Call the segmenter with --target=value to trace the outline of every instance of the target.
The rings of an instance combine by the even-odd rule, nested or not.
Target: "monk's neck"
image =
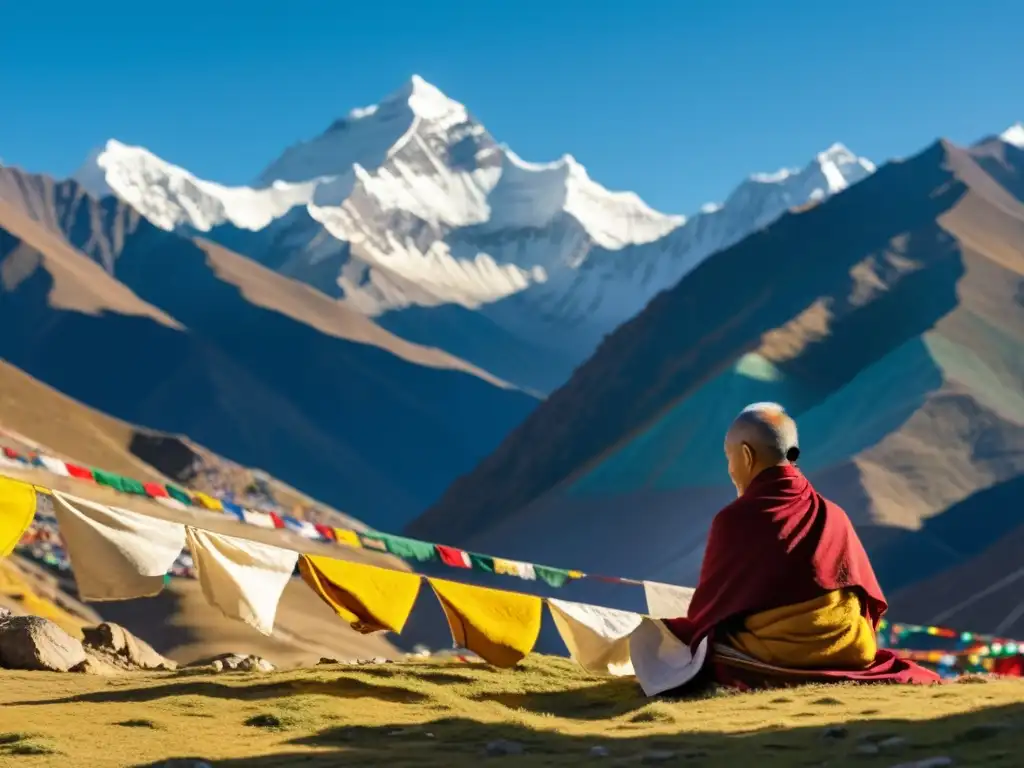
[[[753,479],[742,496],[754,496],[758,494],[761,489],[774,482],[789,480],[804,479],[801,472],[794,464],[786,463],[766,468],[760,471]]]

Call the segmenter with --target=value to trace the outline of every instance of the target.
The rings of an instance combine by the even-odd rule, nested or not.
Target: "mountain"
[[[323,654],[341,658],[397,655],[396,649],[382,636],[367,637],[338,624],[336,615],[303,584],[289,584],[278,610],[274,637],[267,637],[239,622],[228,619],[206,601],[196,580],[175,578],[157,598],[85,605],[80,603],[72,574],[43,566],[26,556],[13,555],[0,563],[0,606],[17,614],[30,613],[65,619],[59,623],[69,631],[106,620],[118,622],[180,663],[241,650],[265,655],[278,664],[315,663]],[[41,450],[49,455],[88,466],[96,466],[146,481],[184,481],[174,469],[183,450],[192,458],[201,458],[204,473],[188,479],[190,488],[206,491],[229,488],[243,490],[232,482],[243,469],[199,446],[186,446],[174,436],[154,434],[85,406],[24,373],[9,363],[0,360],[0,445],[24,452]],[[289,510],[294,503],[308,504],[312,501],[270,477],[267,483],[276,500]],[[361,528],[361,523],[318,504],[322,519],[336,526]],[[75,491],[89,497],[97,487],[81,484]],[[50,500],[40,497],[45,510]],[[46,483],[47,475],[40,473],[39,480]]]
[[[452,355],[402,340],[364,316],[316,291],[215,244],[159,229],[114,196],[96,200],[73,181],[58,182],[5,167],[0,170],[0,355],[29,374],[91,406],[129,422],[186,436],[243,465],[259,468],[375,527],[396,528],[427,506],[455,476],[468,470],[535,406],[537,400]]]
[[[801,465],[820,491],[845,507],[860,530],[898,619],[1024,636],[1024,612],[1019,610],[1020,545],[1024,532],[1019,511],[1024,467],[1024,149],[998,137],[965,150],[942,140],[906,161],[888,163],[862,182],[809,209],[789,214],[701,264],[603,342],[598,351],[473,472],[455,482],[442,499],[407,529],[410,534],[504,555],[599,572],[686,584],[696,582],[709,520],[733,495],[721,450],[724,431],[737,412],[752,401],[780,401],[796,416],[801,432]]]
[[[541,392],[551,391],[594,351],[600,340],[710,255],[767,224],[792,207],[816,202],[870,175],[875,166],[838,144],[817,155],[805,168],[749,177],[720,205],[707,205],[692,218],[655,212],[633,193],[607,191],[569,154],[552,163],[529,163],[495,140],[463,106],[417,76],[378,105],[356,109],[312,139],[291,147],[259,173],[251,186],[229,187],[200,179],[142,149],[111,141],[87,160],[75,177],[95,195],[115,194],[160,229],[197,233],[315,288],[409,340],[448,351],[508,381]]]

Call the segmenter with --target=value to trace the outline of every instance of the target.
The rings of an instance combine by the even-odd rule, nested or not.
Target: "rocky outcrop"
[[[226,653],[214,657],[194,662],[188,665],[189,668],[196,668],[206,671],[214,672],[237,671],[249,672],[253,671],[264,672],[270,672],[275,670],[275,666],[270,662],[262,657],[250,654]]]
[[[10,616],[0,614],[0,668],[31,671],[75,672],[103,675],[111,675],[129,671],[171,671],[177,668],[177,664],[159,654],[147,644],[117,624],[106,623],[83,629],[84,642],[74,638],[51,620],[35,616]]]
[[[72,637],[52,621],[37,616],[9,616],[0,620],[0,667],[20,670],[66,672],[84,663],[87,658],[85,649],[80,641]]]
[[[100,662],[104,662],[118,669],[136,670],[171,671],[177,669],[177,663],[160,655],[153,648],[121,626],[113,623],[104,623],[97,626],[83,630],[84,646],[87,654]]]

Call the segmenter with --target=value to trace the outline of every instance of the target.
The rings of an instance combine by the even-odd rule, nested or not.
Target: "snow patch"
[[[1016,123],[999,135],[1001,140],[1018,147],[1024,149],[1024,124],[1020,123]]]

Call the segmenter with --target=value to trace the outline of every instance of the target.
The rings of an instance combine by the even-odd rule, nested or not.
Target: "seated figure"
[[[665,621],[671,632],[694,650],[706,638],[708,651],[700,679],[745,688],[831,681],[933,683],[939,676],[876,645],[876,629],[888,606],[858,535],[843,509],[818,494],[796,465],[799,453],[796,424],[780,405],[765,403],[751,405],[738,416],[727,433],[725,445],[729,473],[739,497],[719,512],[712,522],[699,580],[686,617]]]

